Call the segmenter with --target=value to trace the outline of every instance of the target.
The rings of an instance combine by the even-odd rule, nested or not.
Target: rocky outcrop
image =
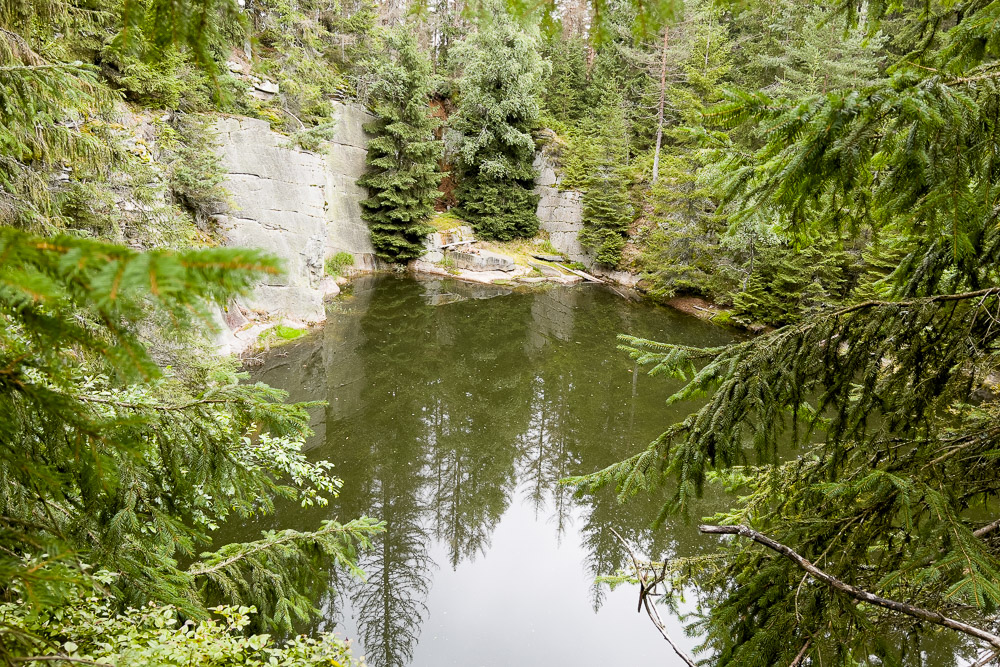
[[[284,265],[284,273],[257,287],[245,304],[248,308],[314,322],[324,319],[324,309],[320,290],[327,233],[325,210],[325,189],[326,175],[322,156],[288,147],[286,138],[271,131],[268,122],[247,118],[223,118],[217,124],[220,157],[227,173],[225,185],[232,197],[231,211],[215,217],[229,245],[264,249],[280,258]]]
[[[327,235],[325,253],[328,258],[340,252],[349,252],[355,257],[355,266],[365,270],[373,270],[377,266],[367,224],[362,220],[360,202],[367,197],[367,192],[356,183],[366,169],[365,160],[368,137],[362,128],[375,118],[358,106],[336,103],[334,114],[337,120],[333,137],[329,143],[324,158],[326,167]]]
[[[554,166],[543,151],[536,155],[534,166],[539,175],[536,180],[535,192],[540,197],[537,210],[540,230],[548,234],[550,243],[560,252],[564,254],[572,261],[579,262],[588,267],[594,267],[594,259],[581,245],[578,237],[583,228],[582,215],[582,193],[578,191],[558,189],[559,178]]]
[[[472,271],[492,271],[511,272],[515,270],[516,264],[510,257],[486,250],[477,249],[467,251],[457,250],[448,253],[455,267]]]
[[[359,107],[337,104],[335,135],[318,154],[293,147],[287,137],[272,131],[267,121],[237,117],[221,118],[217,124],[219,154],[227,174],[225,185],[232,197],[232,209],[215,217],[228,244],[264,249],[282,259],[285,273],[259,286],[244,304],[251,311],[313,323],[325,319],[324,295],[334,289],[332,281],[324,278],[324,260],[342,251],[354,255],[356,268],[371,270],[375,266],[374,253],[367,228],[360,215],[360,201],[367,195],[355,183],[364,170],[367,138],[362,127],[373,118]]]

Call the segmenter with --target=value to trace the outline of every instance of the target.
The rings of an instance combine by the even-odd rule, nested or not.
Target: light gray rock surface
[[[323,277],[323,252],[327,235],[324,196],[325,174],[322,156],[288,147],[285,138],[271,131],[267,122],[248,118],[223,118],[217,124],[219,151],[227,175],[225,185],[232,198],[232,210],[216,217],[228,245],[263,249],[279,257],[284,265],[285,273],[259,286],[244,303],[250,309],[313,322],[324,319],[324,309],[319,284]]]
[[[564,275],[560,270],[552,266],[538,262],[528,260],[528,265],[537,270],[544,276],[551,277],[556,277]]]
[[[374,270],[375,259],[368,229],[361,217],[360,201],[368,195],[355,181],[364,173],[367,137],[362,126],[373,118],[358,106],[337,104],[335,135],[319,154],[292,147],[287,137],[272,131],[267,121],[236,117],[221,118],[216,124],[218,151],[227,174],[225,184],[232,197],[233,209],[216,217],[228,245],[261,248],[281,258],[286,273],[259,286],[243,304],[252,311],[313,322],[325,319],[324,297],[332,292],[324,281],[324,260],[342,251],[354,255],[356,268]]]
[[[546,186],[536,186],[535,191],[540,197],[537,212],[541,230],[547,232],[552,246],[565,255],[572,261],[579,261],[590,268],[594,263],[592,256],[587,253],[579,242],[579,233],[583,230],[582,213],[582,193],[578,191],[561,191],[554,187]]]
[[[515,262],[510,258],[500,254],[485,250],[468,251],[454,250],[448,252],[447,256],[451,258],[456,268],[474,271],[495,271],[512,272],[516,267]]]
[[[348,252],[355,256],[355,266],[367,270],[376,269],[376,260],[367,225],[361,218],[361,201],[367,197],[367,192],[355,183],[365,172],[366,149],[368,138],[363,129],[364,125],[373,121],[374,117],[358,106],[336,103],[334,113],[336,123],[333,137],[328,145],[325,157],[327,218],[326,257],[331,257],[339,252]]]
[[[582,192],[571,190],[561,190],[557,187],[560,179],[553,163],[544,152],[536,154],[534,167],[538,175],[534,192],[540,196],[537,211],[541,231],[547,232],[552,245],[572,261],[580,262],[588,267],[594,267],[594,258],[581,247],[578,237],[583,228],[582,217]]]

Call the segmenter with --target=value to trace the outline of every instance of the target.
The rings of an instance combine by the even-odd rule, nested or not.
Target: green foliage
[[[583,217],[584,227],[579,236],[581,244],[586,248],[592,250],[598,263],[611,267],[617,266],[621,259],[621,252],[624,247],[628,228],[632,220],[632,209],[619,176],[612,170],[603,171],[595,176],[583,198]]]
[[[551,67],[545,81],[542,99],[545,109],[555,120],[565,123],[572,123],[580,119],[586,110],[583,104],[583,97],[587,84],[586,45],[582,39],[561,37],[548,39],[543,55],[549,59]]]
[[[121,54],[107,46],[101,57],[102,73],[114,89],[121,92],[127,100],[147,107],[173,109],[188,112],[207,111],[220,95],[230,99],[237,94],[234,79],[227,75],[220,75],[214,78],[194,64],[189,54],[178,49],[172,49],[156,60],[152,61],[130,54]]]
[[[478,29],[452,50],[451,59],[461,64],[460,93],[458,110],[449,123],[462,137],[458,151],[461,179],[458,191],[459,214],[471,224],[482,238],[501,240],[533,236],[537,231],[537,197],[531,193],[535,174],[532,166],[535,144],[531,135],[539,116],[538,93],[545,66],[538,50],[538,28],[518,24],[499,1],[485,4]]]
[[[652,76],[654,58],[650,52],[654,47],[636,41],[633,31],[639,18],[634,5],[626,0],[612,0],[606,4],[607,14],[603,17],[605,32],[597,47],[589,73],[589,83],[583,96],[585,106],[600,113],[616,99],[621,108],[622,140],[619,149],[623,151],[625,165],[655,142],[656,111],[659,98],[659,81]]]
[[[762,85],[789,97],[799,97],[832,91],[863,88],[875,82],[879,75],[882,48],[887,40],[881,33],[866,35],[865,30],[858,28],[845,30],[844,22],[835,15],[836,7],[795,0],[781,0],[773,4],[747,3],[739,8],[738,19],[741,32],[753,38],[745,41],[746,47],[733,54],[738,60],[740,83]]]
[[[254,73],[278,84],[280,93],[270,100],[251,100],[250,107],[257,114],[270,120],[277,129],[293,133],[306,149],[315,150],[324,128],[328,131],[334,100],[353,93],[365,101],[371,82],[362,64],[380,51],[380,36],[374,2],[367,0],[345,4],[303,0],[258,0],[248,5]]]
[[[271,331],[280,339],[286,341],[293,340],[302,336],[305,332],[305,330],[282,325],[278,325],[269,331]]]
[[[622,98],[609,94],[600,111],[583,124],[583,135],[588,137],[593,161],[587,170],[587,175],[584,181],[585,192],[583,198],[583,229],[579,236],[581,244],[593,252],[598,263],[611,267],[619,265],[629,227],[634,217],[633,208],[628,198],[622,164],[626,157],[625,140],[625,115]]]
[[[957,617],[976,627],[993,629],[1000,604],[1000,543],[996,529],[1000,407],[987,379],[1000,371],[1000,334],[995,321],[1000,302],[1000,234],[994,214],[1000,153],[994,140],[1000,96],[995,67],[1000,50],[993,27],[1000,14],[995,2],[965,6],[933,3],[910,14],[894,4],[894,44],[906,47],[886,76],[863,88],[810,94],[803,79],[801,97],[789,98],[781,91],[731,92],[726,102],[707,112],[703,141],[717,149],[714,187],[731,230],[770,230],[795,240],[793,255],[773,246],[758,253],[747,291],[735,299],[739,308],[792,324],[728,347],[704,349],[624,338],[625,348],[636,361],[685,382],[669,402],[707,396],[705,405],[673,425],[639,454],[579,482],[590,488],[615,485],[623,497],[647,491],[663,495],[661,518],[682,510],[714,480],[739,495],[714,522],[747,525],[774,538],[844,582],[887,598]],[[921,663],[916,637],[927,626],[910,616],[861,603],[806,575],[781,554],[737,540],[719,546],[720,569],[682,582],[698,584],[712,603],[699,609],[695,626],[718,665]],[[823,250],[844,234],[875,238],[861,282],[869,301],[847,293],[856,260]],[[888,3],[866,6],[868,20],[882,18]],[[850,20],[858,5],[844,2]],[[825,304],[844,297],[839,310]]]
[[[727,231],[727,219],[717,213],[717,199],[712,183],[714,165],[697,141],[701,115],[706,107],[718,101],[732,73],[733,43],[719,8],[709,3],[695,2],[685,7],[685,24],[669,27],[666,61],[666,79],[662,145],[657,166],[657,180],[652,184],[650,160],[645,161],[643,179],[649,181],[645,199],[651,228],[642,241],[641,264],[654,296],[666,299],[679,293],[701,295],[718,302],[728,302],[740,286],[740,274],[755,252],[759,239],[734,230]]]
[[[345,269],[354,265],[354,255],[348,252],[341,251],[326,259],[324,266],[326,275],[335,277],[341,275]]]
[[[208,600],[252,603],[262,610],[261,621],[288,629],[293,615],[303,619],[310,608],[300,589],[319,580],[302,572],[306,562],[351,561],[355,542],[364,544],[376,525],[369,521],[325,525],[314,533],[275,532],[250,545],[229,545],[218,553],[198,553],[197,546],[209,544],[211,530],[231,516],[244,517],[270,510],[275,496],[316,503],[340,487],[324,463],[308,463],[298,452],[308,429],[307,405],[283,405],[283,394],[262,385],[242,384],[232,370],[217,368],[187,377],[166,373],[144,341],[154,330],[158,341],[182,335],[186,345],[197,345],[196,331],[224,304],[278,268],[259,252],[234,249],[137,252],[123,247],[64,236],[41,238],[0,227],[0,364],[0,409],[7,416],[0,423],[0,572],[4,581],[14,582],[33,614],[56,607],[73,594],[76,584],[87,584],[92,566],[117,573],[106,586],[111,604],[139,606],[154,601],[175,605],[188,617],[206,618]]]
[[[369,171],[357,182],[368,189],[369,198],[362,202],[363,217],[369,225],[373,245],[378,256],[390,262],[405,262],[424,253],[423,239],[434,229],[426,223],[432,213],[442,175],[438,167],[441,145],[432,135],[439,123],[429,114],[430,63],[419,51],[411,32],[403,27],[391,33],[387,42],[394,54],[376,69],[376,82],[372,89],[373,105],[377,119],[365,129],[374,137],[369,141],[366,162]]]
[[[478,238],[507,241],[517,238],[533,237],[537,232],[539,223],[536,212],[539,196],[533,192],[531,185],[515,180],[496,180],[484,177],[471,177],[462,181],[458,189],[460,204],[460,214],[473,225]]]
[[[734,317],[745,323],[767,323],[777,325],[789,324],[801,320],[805,314],[840,302],[847,294],[856,270],[851,256],[831,243],[820,243],[791,251],[780,246],[764,248],[754,260],[754,268],[744,289],[734,297]]]
[[[246,635],[256,610],[252,607],[216,607],[211,611],[219,617],[198,622],[186,620],[177,608],[167,605],[150,605],[118,612],[107,598],[96,594],[86,597],[81,594],[60,607],[40,614],[32,614],[28,606],[16,603],[0,605],[0,614],[14,639],[4,645],[6,659],[31,663],[32,659],[69,663],[89,661],[96,664],[224,667],[247,666],[300,667],[356,664],[344,642],[329,634],[311,638],[301,636],[279,643],[269,635]],[[100,571],[97,578],[110,584],[114,576]]]
[[[178,113],[173,116],[170,123],[161,127],[160,144],[166,154],[160,157],[168,166],[168,183],[172,197],[198,221],[204,224],[208,216],[226,208],[228,197],[223,185],[225,175],[221,160],[216,151],[216,139],[211,130],[209,118]]]

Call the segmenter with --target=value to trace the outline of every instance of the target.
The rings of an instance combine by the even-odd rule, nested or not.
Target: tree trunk
[[[662,140],[663,122],[665,98],[665,82],[669,27],[665,25],[661,64],[660,91],[660,96],[658,108],[658,120],[652,179],[653,184],[657,183],[658,175],[659,163]]]

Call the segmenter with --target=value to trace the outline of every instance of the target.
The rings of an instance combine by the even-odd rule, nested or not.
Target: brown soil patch
[[[687,296],[676,296],[665,302],[667,305],[680,311],[704,320],[709,320],[726,310],[706,300],[699,297]]]

